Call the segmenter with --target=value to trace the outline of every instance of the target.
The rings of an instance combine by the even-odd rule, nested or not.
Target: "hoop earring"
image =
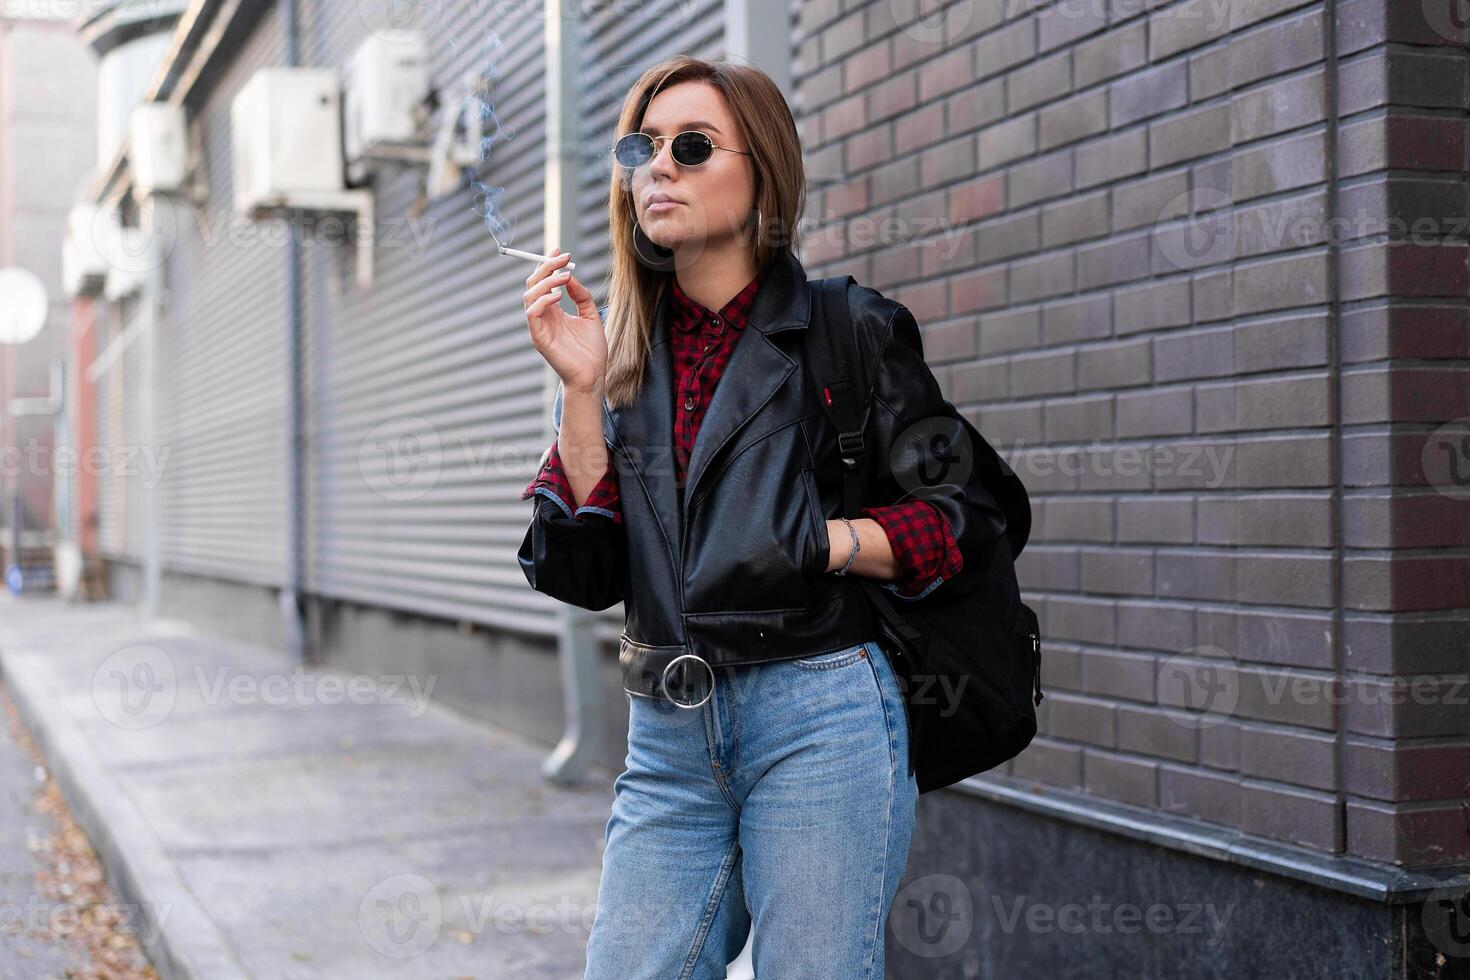
[[[674,250],[661,246],[649,239],[638,223],[635,216],[633,221],[632,240],[634,254],[640,263],[654,271],[665,272],[673,271],[675,267],[675,255]]]
[[[756,225],[756,244],[758,248],[762,241],[762,218],[760,209],[756,209],[757,220]]]

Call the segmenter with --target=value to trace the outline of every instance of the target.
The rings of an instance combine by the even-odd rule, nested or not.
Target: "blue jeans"
[[[757,980],[879,980],[884,974],[884,926],[907,861],[914,824],[918,782],[908,771],[908,736],[901,691],[885,652],[873,641],[816,657],[718,668],[711,697],[696,710],[629,693],[628,753],[606,829],[602,873],[583,980],[723,980],[754,926],[754,967]]]

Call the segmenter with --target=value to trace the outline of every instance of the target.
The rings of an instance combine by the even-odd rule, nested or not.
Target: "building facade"
[[[1102,975],[1457,976],[1470,968],[1470,901],[1456,876],[1470,867],[1470,311],[1467,28],[1448,1],[1274,0],[913,4],[819,0],[773,11],[755,60],[785,59],[810,178],[801,256],[811,276],[848,273],[907,304],[923,327],[926,356],[947,392],[1019,471],[1032,494],[1036,526],[1018,567],[1026,598],[1042,615],[1044,699],[1035,743],[1004,768],[924,799],[909,874],[889,929],[896,977]],[[96,382],[98,404],[120,406],[99,438],[164,448],[152,511],[115,486],[102,493],[99,538],[116,593],[265,642],[298,642],[312,657],[350,667],[432,671],[450,701],[553,743],[562,729],[558,646],[573,629],[595,638],[601,696],[615,692],[619,611],[576,617],[528,589],[513,558],[529,513],[518,497],[548,440],[549,374],[526,338],[520,297],[530,265],[497,255],[491,231],[522,249],[572,248],[585,283],[606,274],[607,151],[621,98],[643,68],[674,52],[719,57],[752,5],[588,6],[560,22],[575,61],[575,174],[559,235],[546,229],[548,122],[549,52],[542,12],[472,4],[420,4],[414,24],[376,22],[366,4],[190,3],[146,99],[183,106],[199,151],[191,194],[151,205],[159,287],[111,303],[114,342],[136,314],[152,341],[121,346]],[[263,67],[344,66],[369,38],[420,35],[441,108],[478,89],[491,116],[473,178],[433,195],[417,162],[374,167],[371,285],[363,286],[363,249],[332,236],[320,213],[257,222],[237,215],[233,101]],[[125,152],[98,186],[127,216],[143,210]],[[600,759],[617,770],[625,721],[613,697],[597,728]]]

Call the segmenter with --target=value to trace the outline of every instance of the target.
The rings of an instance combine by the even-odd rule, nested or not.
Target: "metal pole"
[[[580,41],[577,6],[547,1],[544,16],[545,29],[547,149],[546,153],[543,251],[556,246],[574,254],[579,246],[577,194],[580,176],[581,120],[579,75]],[[561,740],[542,765],[543,776],[555,783],[575,783],[585,772],[595,747],[602,720],[602,686],[595,614],[567,604],[559,604],[558,644],[561,678],[564,691],[565,728]],[[555,375],[547,366],[547,391],[554,391]]]
[[[302,306],[301,245],[293,229],[289,229],[286,246],[286,269],[287,316],[286,333],[288,375],[287,382],[287,470],[285,539],[286,555],[283,585],[279,597],[284,641],[289,662],[302,666],[307,660],[304,620],[300,593],[303,574],[303,546],[304,531],[303,476],[304,468],[302,331],[303,310]],[[280,0],[279,9],[284,28],[284,62],[289,67],[300,65],[299,27],[296,0]]]

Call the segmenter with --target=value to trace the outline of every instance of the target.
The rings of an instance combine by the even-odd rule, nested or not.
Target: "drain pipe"
[[[546,81],[545,109],[547,146],[544,179],[544,251],[556,246],[575,255],[579,247],[577,195],[580,176],[581,128],[579,72],[581,29],[574,4],[547,3],[544,18]],[[565,716],[562,739],[542,764],[542,776],[556,784],[577,783],[593,760],[602,723],[602,677],[595,613],[567,604],[558,604],[558,652]],[[544,391],[554,393],[557,378],[549,366],[545,368]],[[551,401],[548,396],[546,416],[550,419]]]
[[[302,299],[301,244],[294,232],[286,235],[287,359],[287,424],[286,551],[285,577],[279,596],[284,642],[289,662],[296,667],[304,665],[307,658],[301,596],[304,524],[303,517],[303,459],[304,451],[303,418]],[[300,64],[298,10],[296,0],[279,0],[278,7],[283,26],[285,66],[294,68]]]

